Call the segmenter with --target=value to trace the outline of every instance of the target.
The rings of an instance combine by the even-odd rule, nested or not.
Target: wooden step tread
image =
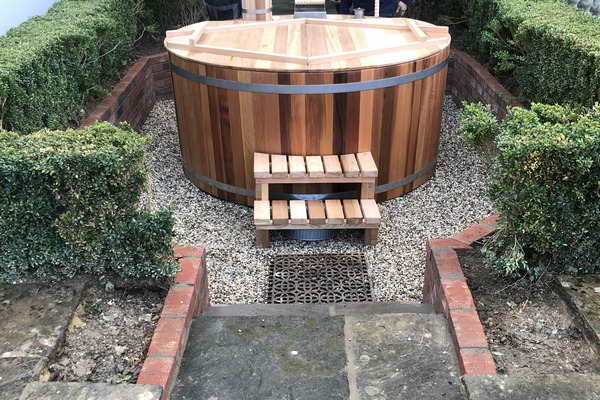
[[[321,229],[326,228],[331,229],[342,228],[371,228],[380,226],[381,218],[375,199],[355,199],[329,200],[293,200],[289,201],[281,200],[255,200],[254,205],[254,221],[257,229],[304,229],[308,228]]]
[[[367,178],[373,179],[377,177],[378,171],[374,160],[370,152],[353,154],[318,156],[289,156],[276,154],[254,153],[254,179],[284,180],[292,181],[296,183],[301,183],[298,179],[311,179],[320,178],[327,180],[334,178],[340,178],[344,181],[354,178],[358,182]]]

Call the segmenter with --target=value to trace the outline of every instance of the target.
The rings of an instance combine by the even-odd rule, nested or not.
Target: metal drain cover
[[[362,253],[340,253],[336,254],[312,254],[308,255],[298,254],[276,255],[270,266],[266,302],[274,304],[309,303],[333,303],[371,301],[371,285],[364,256]]]

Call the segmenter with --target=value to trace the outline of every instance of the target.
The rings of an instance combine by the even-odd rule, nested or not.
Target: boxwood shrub
[[[461,138],[475,150],[481,158],[486,166],[490,168],[496,153],[495,139],[498,132],[499,126],[498,119],[493,115],[490,104],[483,105],[480,103],[472,103],[462,102],[463,108],[459,113],[459,126],[461,133]]]
[[[135,0],[61,0],[53,5],[45,15],[34,17],[7,32],[6,36],[0,37],[0,128],[25,133],[35,132],[43,128],[64,129],[69,121],[75,119],[88,100],[101,94],[102,85],[117,75],[125,65],[137,32],[135,10]]]
[[[522,101],[552,104],[582,104],[590,107],[600,99],[600,20],[559,0],[472,0],[469,25],[470,42],[492,69],[498,72],[512,72],[520,88],[519,96]]]
[[[170,243],[173,233],[173,219],[170,210],[151,213],[137,207],[146,182],[145,140],[124,123],[119,129],[104,122],[79,131],[42,131],[25,136],[10,132],[0,132],[0,277],[29,275],[40,276],[71,276],[79,272],[93,273],[102,276],[112,271],[124,277],[154,276],[170,276],[176,268]]]
[[[575,272],[600,273],[600,173],[600,104],[590,109],[556,105],[552,106],[533,103],[530,110],[519,108],[510,109],[505,120],[500,123],[497,139],[498,156],[492,170],[491,196],[498,210],[502,212],[497,235],[488,243],[486,261],[507,275],[536,277],[548,268]],[[480,118],[480,107],[472,121],[480,121],[485,125],[492,117],[488,109],[489,118]]]

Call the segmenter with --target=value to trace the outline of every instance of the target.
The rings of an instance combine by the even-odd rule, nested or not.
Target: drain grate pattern
[[[364,256],[362,253],[341,253],[337,254],[288,254],[275,256],[270,266],[266,302],[273,304],[309,303],[333,303],[371,301],[371,285]]]

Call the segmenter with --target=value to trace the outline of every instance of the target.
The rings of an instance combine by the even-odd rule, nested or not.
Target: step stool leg
[[[256,230],[256,247],[259,248],[269,248],[269,231],[267,230]]]
[[[268,183],[264,183],[260,184],[258,182],[255,186],[255,196],[256,200],[269,200],[269,185]]]
[[[375,186],[374,182],[363,182],[361,186],[361,199],[370,199],[374,198],[374,192]]]
[[[369,229],[365,229],[364,238],[364,245],[375,245],[377,244],[378,236],[378,228],[367,228]]]

